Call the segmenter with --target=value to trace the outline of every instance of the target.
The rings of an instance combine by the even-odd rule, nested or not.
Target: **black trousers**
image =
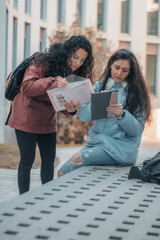
[[[30,181],[30,172],[34,161],[35,159],[36,145],[37,143],[40,151],[41,161],[41,171],[40,173],[42,185],[52,180],[54,175],[54,163],[56,151],[56,131],[55,133],[45,134],[38,134],[30,133],[18,130],[15,130],[18,145],[20,153],[20,161],[18,171],[18,181],[19,193],[21,194],[25,192],[29,191]]]

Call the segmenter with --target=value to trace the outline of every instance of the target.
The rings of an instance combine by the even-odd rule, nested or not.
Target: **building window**
[[[147,47],[146,65],[146,78],[149,88],[150,92],[154,95],[156,95],[156,80],[157,64],[157,46],[152,44],[148,44]]]
[[[148,0],[147,5],[147,20],[148,18],[147,33],[149,35],[158,35],[158,29],[159,25],[158,27],[159,18],[158,15],[159,17],[159,7],[160,3],[159,5],[159,0]]]
[[[13,0],[13,6],[14,8],[18,8],[18,0]]]
[[[44,28],[40,28],[40,44],[39,49],[40,51],[44,51],[46,47],[46,29]]]
[[[119,44],[119,49],[131,49],[131,43],[129,42],[124,41],[120,41]]]
[[[156,56],[154,55],[147,55],[147,61],[146,65],[147,69],[146,74],[147,81],[149,88],[150,92],[155,95],[156,94],[155,89],[156,80],[155,82],[156,73],[155,75],[156,71]]]
[[[130,32],[130,16],[129,18],[130,14],[130,0],[121,0],[121,33],[125,33],[129,34]]]
[[[25,0],[25,13],[31,15],[31,4],[32,6],[31,1],[33,0]]]
[[[103,9],[102,4],[103,6],[103,0],[98,0],[98,4],[97,19],[97,28],[102,30],[102,25],[103,13]]]
[[[86,1],[84,0],[78,0],[77,4],[78,14],[79,19],[81,28],[85,28],[85,24],[86,10]]]
[[[7,36],[5,36],[6,40],[5,53],[5,77],[7,77],[8,67],[8,16],[9,18],[8,10],[6,10],[6,31],[5,35]]]
[[[106,31],[107,23],[107,9],[108,1],[106,0],[98,0],[97,13],[97,28],[101,30]]]
[[[31,25],[27,23],[25,23],[25,29],[24,44],[24,58],[25,58],[29,56],[30,56],[30,45],[31,31]]]
[[[41,0],[41,9],[40,18],[44,20],[47,20],[47,0]]]
[[[12,69],[14,70],[16,68],[17,62],[17,18],[14,17],[13,20],[13,38],[12,53]]]
[[[66,0],[58,0],[58,9],[57,13],[58,11],[57,22],[63,25],[65,25],[65,19],[66,5]]]

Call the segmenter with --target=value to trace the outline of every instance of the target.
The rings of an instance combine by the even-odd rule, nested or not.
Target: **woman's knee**
[[[77,153],[75,153],[72,157],[70,161],[71,165],[78,165],[82,164],[83,160],[82,161],[81,153],[79,152]]]
[[[64,173],[60,171],[58,171],[57,176],[60,177],[64,175]]]

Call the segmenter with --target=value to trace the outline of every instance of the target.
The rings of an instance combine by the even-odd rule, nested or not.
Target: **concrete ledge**
[[[116,167],[93,166],[91,167],[83,167],[64,176],[48,183],[40,187],[22,195],[10,201],[0,204],[0,239],[7,240],[37,239],[80,240],[86,239],[91,240],[103,240],[107,239],[118,240],[147,240],[160,239],[160,185],[147,183],[136,180],[128,180],[129,167],[122,168]]]

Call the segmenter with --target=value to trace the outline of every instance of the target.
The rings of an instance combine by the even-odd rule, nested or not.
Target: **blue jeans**
[[[80,151],[82,162],[81,162],[76,165],[72,165],[71,162],[71,158],[60,167],[59,171],[63,172],[65,174],[78,168],[84,166],[100,165],[103,166],[116,166],[120,164],[117,162],[106,153],[100,146],[95,146],[97,147],[91,147],[89,148],[85,147],[80,150]]]

